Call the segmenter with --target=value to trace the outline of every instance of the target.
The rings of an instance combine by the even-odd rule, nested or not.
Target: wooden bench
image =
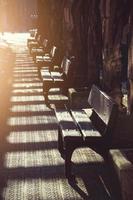
[[[41,45],[36,47],[33,47],[31,50],[31,55],[33,56],[33,60],[36,61],[36,56],[42,56],[46,54],[46,50],[48,42],[48,40],[46,39],[44,39]]]
[[[45,103],[48,104],[48,94],[50,89],[53,88],[59,88],[63,89],[64,93],[66,91],[70,84],[70,82],[68,80],[68,73],[71,63],[71,61],[67,58],[65,57],[62,62],[61,66],[62,70],[62,73],[54,71],[49,71],[46,69],[44,69],[40,70],[40,76],[43,83],[43,88],[45,100]]]
[[[40,68],[44,66],[47,66],[52,67],[55,63],[56,65],[57,52],[58,54],[57,50],[58,51],[56,46],[52,46],[51,50],[50,50],[49,54],[48,54],[37,56],[36,57],[35,61],[39,69]]]
[[[110,162],[110,166],[114,166],[113,167],[114,178],[112,179],[117,179],[118,187],[118,189],[120,189],[121,198],[120,199],[124,200],[133,199],[133,188],[132,190],[133,184],[133,148],[131,149],[113,149],[109,151]]]
[[[30,38],[27,39],[27,47],[29,47],[29,43],[35,41],[36,41],[38,33],[37,34],[37,30],[32,30],[32,33],[30,33]]]
[[[41,39],[41,35],[37,34],[37,36],[35,40],[34,41],[30,41],[28,44],[28,46],[30,54],[31,54],[32,47],[33,49],[35,47],[36,48],[40,46],[42,42]]]
[[[59,127],[58,136],[58,148],[61,155],[65,160],[65,174],[68,179],[72,179],[73,177],[72,173],[71,172],[71,158],[73,153],[76,148],[85,147],[89,147],[99,153],[104,157],[106,155],[108,148],[108,144],[110,143],[112,132],[114,131],[115,123],[115,119],[117,118],[118,108],[117,104],[107,95],[97,87],[93,85],[90,92],[88,100],[88,102],[91,107],[87,112],[81,109],[79,110],[55,109],[55,112],[57,119]]]
[[[82,108],[80,109],[84,108],[88,108],[89,104],[88,106],[88,99],[89,93],[91,88],[87,87],[83,87],[79,88],[70,88],[68,89],[68,93],[69,107],[72,108],[76,108],[74,109],[78,108],[76,109]]]

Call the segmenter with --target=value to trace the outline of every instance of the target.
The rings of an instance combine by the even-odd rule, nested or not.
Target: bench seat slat
[[[51,74],[53,78],[60,78],[62,75],[60,72],[52,71],[51,70]]]
[[[42,62],[40,63],[47,62],[51,62],[52,60],[52,58],[48,56],[36,56],[36,63]]]
[[[51,81],[53,80],[49,71],[45,70],[40,70],[42,80],[46,80]]]
[[[59,109],[55,111],[58,122],[60,125],[62,132],[64,140],[65,140],[66,136],[67,138],[71,138],[71,140],[74,136],[74,138],[76,137],[80,137],[81,139],[81,134],[73,120],[70,114],[67,110],[61,110]]]
[[[32,41],[31,40],[30,45],[38,45],[38,42],[36,41]]]
[[[49,66],[42,66],[40,70],[40,72],[41,70],[43,74],[44,73],[46,72],[44,71],[49,72]]]
[[[90,115],[91,117],[93,110],[92,112],[92,108],[86,108],[84,109],[83,109],[85,113],[86,113],[89,118],[90,118]]]
[[[64,82],[64,79],[60,77],[54,77],[54,82]]]
[[[51,76],[50,72],[49,71],[44,69],[45,70],[41,70],[41,74],[44,78],[46,74],[46,76]]]
[[[100,135],[99,131],[96,130],[92,123],[90,119],[87,115],[83,110],[71,110],[72,115],[74,119],[78,125],[80,129],[81,133],[82,132],[84,140],[85,139],[87,139],[87,137],[101,137],[101,133]]]
[[[43,53],[44,55],[44,51],[43,47],[39,47],[38,49],[34,48],[32,48],[31,52],[32,54]]]
[[[36,58],[36,63],[43,62],[51,62],[52,61],[51,58],[45,58],[47,59],[41,58]]]
[[[49,55],[45,55],[43,56],[36,56],[36,59],[41,59],[39,60],[44,59],[50,59],[50,56]]]
[[[43,49],[43,47],[41,46],[37,48],[33,47],[32,50],[33,52],[42,51]]]
[[[47,70],[43,69],[45,70],[41,70],[40,69],[41,73],[42,80],[46,82],[47,80],[50,81],[50,80],[56,82],[62,82],[65,80],[62,78],[62,74],[59,72],[50,72],[46,69]]]

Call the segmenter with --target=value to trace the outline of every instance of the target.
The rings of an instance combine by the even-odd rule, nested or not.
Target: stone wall
[[[122,96],[121,87],[123,66],[122,61],[122,52],[121,47],[125,26],[132,21],[131,12],[130,8],[132,8],[131,3],[133,2],[130,0],[88,0],[84,1],[80,0],[60,0],[56,1],[52,0],[39,0],[40,10],[40,17],[38,23],[42,33],[46,37],[52,42],[55,42],[57,46],[59,46],[62,51],[62,55],[70,56],[74,55],[76,59],[76,64],[73,70],[73,79],[75,80],[75,84],[80,87],[82,86],[86,86],[90,87],[94,83],[100,86],[108,93],[118,102],[120,109],[122,109]],[[131,77],[132,66],[131,62],[132,58],[132,48],[131,39],[127,45],[130,46],[129,61],[129,77]],[[129,18],[131,19],[129,23]],[[130,92],[131,94],[132,88]]]

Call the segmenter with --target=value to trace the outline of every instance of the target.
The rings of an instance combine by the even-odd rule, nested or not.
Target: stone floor
[[[0,164],[0,200],[75,200],[85,199],[92,200],[118,200],[115,190],[112,190],[113,181],[115,175],[111,176],[111,172],[108,166],[104,161],[102,157],[88,148],[78,149],[73,153],[73,171],[76,175],[76,183],[69,184],[64,174],[64,160],[61,158],[57,148],[57,125],[55,116],[52,110],[45,105],[45,101],[42,90],[42,84],[37,73],[37,68],[29,54],[28,50],[26,46],[26,41],[30,34],[24,33],[5,33],[4,38],[7,42],[11,50],[9,56],[6,57],[8,65],[1,64],[0,98],[0,145],[1,151]],[[54,98],[52,95],[52,101]]]

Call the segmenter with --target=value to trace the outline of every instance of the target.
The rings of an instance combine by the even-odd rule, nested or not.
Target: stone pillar
[[[128,22],[129,12],[129,1],[121,0],[116,0],[118,1],[112,0],[108,0],[104,2],[102,9],[102,16],[103,21],[102,25],[104,26],[103,29],[103,86],[106,91],[116,100],[119,105],[119,108],[122,109],[122,101],[121,82],[121,70],[122,64],[121,51],[120,49],[121,45],[122,35],[124,27]]]
[[[101,22],[99,5],[100,1],[92,0],[83,1],[81,0],[78,1],[74,0],[72,8],[72,12],[74,24],[73,36],[74,40],[73,51],[75,54],[77,61],[78,61],[76,71],[75,71],[77,78],[79,81],[79,86],[82,85],[91,87],[92,83],[99,84],[100,70],[100,68],[102,64],[102,50],[101,52],[102,47]]]
[[[129,87],[128,102],[128,110],[129,114],[132,114],[133,112],[133,3],[131,0],[131,4],[130,6],[131,10],[130,11],[129,26],[130,26],[129,31],[129,44],[128,59],[128,71]]]
[[[100,11],[100,0],[89,0],[86,2],[88,2],[86,6],[85,4],[85,10],[86,16],[88,13],[87,21],[84,26],[85,27],[87,22],[87,54],[88,78],[87,76],[88,82],[88,84],[91,88],[92,84],[100,85],[100,72],[102,65],[102,29]],[[87,8],[88,6],[88,10]]]

